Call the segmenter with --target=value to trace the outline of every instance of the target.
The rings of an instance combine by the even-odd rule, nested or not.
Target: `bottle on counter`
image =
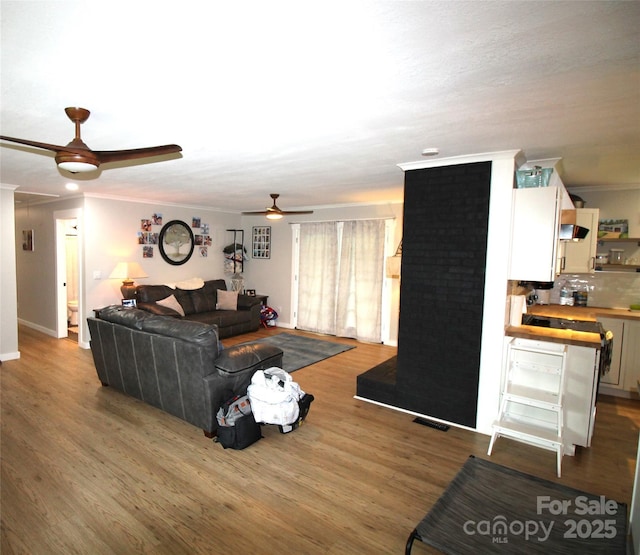
[[[574,306],[579,306],[586,307],[588,302],[588,287],[586,284],[582,284],[573,292],[574,302]]]
[[[559,304],[561,305],[574,306],[574,292],[570,285],[564,280],[561,285],[560,294]]]

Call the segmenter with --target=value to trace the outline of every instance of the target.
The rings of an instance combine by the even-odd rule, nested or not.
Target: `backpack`
[[[245,395],[240,397],[236,395],[224,403],[217,412],[216,417],[218,424],[217,435],[215,441],[221,444],[225,449],[229,448],[241,450],[247,447],[262,438],[260,426],[255,419],[252,411],[249,397]]]

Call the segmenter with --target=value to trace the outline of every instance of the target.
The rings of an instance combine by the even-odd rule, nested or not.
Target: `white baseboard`
[[[616,388],[612,387],[608,387],[601,383],[598,392],[599,395],[605,395],[624,398],[631,399],[638,399],[638,393],[631,390],[621,389]]]
[[[434,417],[398,407],[390,405],[356,395],[352,398],[393,410],[405,413],[412,416],[429,420],[459,428],[489,436],[492,435],[484,431]]]
[[[57,334],[56,331],[23,319],[18,319],[18,323],[25,326],[55,338],[57,338]]]
[[[16,360],[20,358],[20,351],[15,351],[17,352],[4,353],[0,353],[0,362],[3,362],[12,360]]]
[[[287,322],[283,322],[277,321],[277,325],[273,327],[277,327],[287,329],[296,329],[293,325]],[[399,346],[397,340],[386,340],[388,341],[383,341],[382,344],[388,346],[395,347]]]

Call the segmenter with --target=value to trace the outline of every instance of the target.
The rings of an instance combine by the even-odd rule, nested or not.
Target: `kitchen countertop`
[[[594,307],[578,307],[562,305],[555,305],[535,305],[527,306],[527,313],[580,320],[596,321],[599,316],[603,317],[640,320],[640,311],[631,311],[628,309],[618,309]]]
[[[601,339],[599,334],[595,333],[556,329],[534,326],[520,325],[522,326],[506,326],[505,335],[515,337],[597,348],[601,347]],[[594,307],[578,307],[562,305],[532,305],[527,307],[527,313],[532,314],[578,320],[595,321],[600,317],[640,320],[640,312],[623,309],[617,309]]]

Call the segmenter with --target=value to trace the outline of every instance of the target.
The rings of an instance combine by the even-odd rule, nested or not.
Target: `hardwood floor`
[[[275,426],[263,426],[264,439],[242,451],[225,450],[205,437],[200,429],[98,383],[90,352],[67,340],[57,340],[22,326],[19,331],[21,359],[0,365],[2,404],[1,453],[1,554],[224,554],[233,553],[386,554],[403,552],[407,536],[434,503],[471,453],[487,459],[488,437],[457,428],[444,432],[413,423],[410,415],[353,399],[357,375],[396,354],[393,347],[357,343],[357,348],[296,372],[293,379],[316,397],[305,425],[285,436]],[[611,398],[600,399],[593,446],[563,460],[563,477],[556,478],[554,453],[499,439],[490,460],[554,481],[630,504],[640,421],[640,402]],[[224,341],[227,345],[289,330],[275,328]],[[416,543],[413,553],[427,553],[425,545]]]

